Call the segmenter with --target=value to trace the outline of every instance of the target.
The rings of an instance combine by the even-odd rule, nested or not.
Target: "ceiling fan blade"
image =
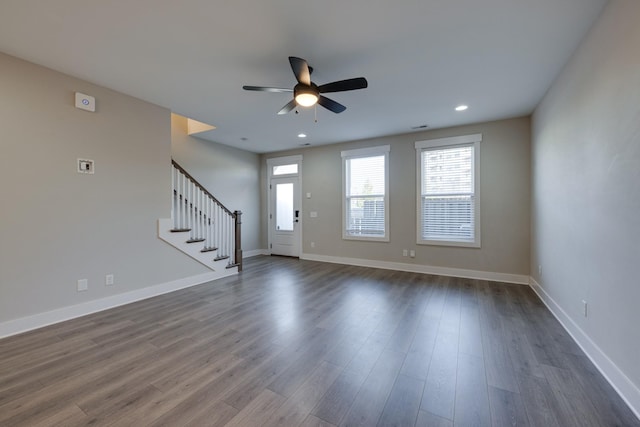
[[[310,70],[307,62],[303,59],[296,57],[289,57],[289,61],[294,74],[298,82],[307,86],[311,85],[310,74]]]
[[[277,114],[279,115],[283,115],[288,113],[292,110],[297,106],[295,99],[293,99],[293,100],[286,104]]]
[[[243,90],[254,91],[273,92],[277,93],[286,92],[293,92],[293,89],[285,88],[268,87],[250,86],[243,86]]]
[[[340,113],[346,110],[346,107],[343,105],[324,96],[320,96],[318,102],[320,105],[331,111],[335,113]]]
[[[367,88],[368,84],[367,80],[363,77],[359,77],[345,80],[337,81],[319,86],[318,89],[320,93],[325,93],[347,91]]]

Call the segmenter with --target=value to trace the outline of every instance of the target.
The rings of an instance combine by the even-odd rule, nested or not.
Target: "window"
[[[417,244],[423,244],[476,247],[480,247],[479,171],[479,153],[482,134],[416,142],[418,181]]]
[[[289,182],[290,183],[279,183],[275,185],[276,207],[276,230],[283,231],[294,231],[294,184]]]
[[[272,166],[272,175],[275,176],[293,174],[297,174],[298,172],[298,165],[297,163],[294,163],[290,164],[278,165]]]
[[[388,199],[386,195],[388,186],[388,156],[390,145],[377,147],[344,151],[342,152],[343,164],[343,238],[349,239],[388,241]]]

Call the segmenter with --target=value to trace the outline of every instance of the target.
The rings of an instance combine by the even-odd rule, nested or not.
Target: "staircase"
[[[158,235],[163,240],[217,273],[216,278],[232,275],[242,271],[241,226],[241,211],[232,212],[223,205],[179,165],[172,159],[172,217],[168,219],[158,219]]]

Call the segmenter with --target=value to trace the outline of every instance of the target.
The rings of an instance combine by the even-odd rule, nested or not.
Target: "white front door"
[[[283,177],[279,178],[272,178],[270,184],[271,211],[269,217],[269,221],[271,240],[271,254],[288,256],[299,257],[300,253],[299,243],[300,239],[301,216],[298,184],[299,186],[298,177]]]

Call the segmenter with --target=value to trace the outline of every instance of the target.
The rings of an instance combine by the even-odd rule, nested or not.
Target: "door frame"
[[[266,193],[267,205],[266,218],[268,233],[268,247],[267,251],[270,256],[272,252],[273,233],[270,215],[272,211],[271,190],[271,182],[273,177],[282,178],[297,178],[298,184],[296,194],[300,204],[300,212],[298,225],[299,229],[298,236],[298,257],[301,257],[302,253],[303,216],[302,201],[302,155],[293,155],[291,156],[279,157],[266,159],[267,169]],[[289,164],[298,164],[298,172],[293,174],[284,174],[273,176],[273,170],[274,166],[288,165]]]

